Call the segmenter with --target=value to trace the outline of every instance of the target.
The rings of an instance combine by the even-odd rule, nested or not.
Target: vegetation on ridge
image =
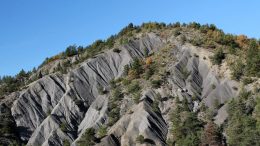
[[[230,67],[232,78],[238,81],[242,81],[244,85],[253,83],[255,77],[260,78],[260,59],[259,40],[254,39],[250,39],[243,35],[238,36],[230,34],[226,34],[214,25],[201,25],[197,23],[184,24],[176,23],[167,25],[163,23],[145,23],[139,27],[130,24],[117,34],[112,36],[106,40],[98,40],[87,47],[71,45],[63,52],[51,58],[47,58],[39,68],[29,72],[22,71],[14,77],[6,76],[0,78],[0,97],[7,95],[15,91],[21,90],[24,86],[37,79],[43,77],[40,75],[36,78],[30,78],[42,68],[58,60],[66,60],[58,65],[54,72],[60,72],[65,75],[69,69],[86,60],[94,57],[106,49],[113,49],[114,54],[122,51],[117,47],[137,39],[137,34],[146,35],[147,32],[153,32],[163,38],[166,38],[172,35],[181,42],[181,44],[189,43],[195,46],[207,49],[214,54],[210,58],[213,65],[221,66],[225,63]],[[254,93],[241,92],[239,98],[231,100],[228,104],[228,112],[229,116],[224,125],[219,126],[213,123],[214,114],[221,105],[217,99],[214,103],[214,107],[210,108],[205,107],[205,105],[201,105],[200,111],[192,111],[186,98],[180,101],[178,97],[173,98],[176,104],[170,117],[172,126],[170,131],[172,135],[168,141],[168,145],[222,145],[226,144],[233,145],[256,145],[260,138],[260,107],[259,90]],[[86,130],[78,145],[86,145],[84,144],[94,145],[99,139],[105,137],[108,129],[119,120],[122,113],[127,112],[120,109],[123,97],[128,96],[133,105],[140,103],[141,91],[146,88],[150,88],[157,89],[165,85],[167,75],[168,75],[166,68],[167,62],[176,61],[169,51],[168,45],[157,54],[149,54],[148,49],[143,52],[144,58],[140,59],[135,58],[132,63],[124,67],[124,78],[120,78],[116,80],[112,80],[110,84],[111,88],[109,97],[108,110],[108,122],[101,126],[97,131],[91,128]],[[152,104],[152,108],[157,113],[161,111],[158,107],[161,98],[157,98]],[[185,81],[191,74],[185,67],[180,71]],[[140,143],[144,143],[146,139],[140,134],[136,140]],[[72,64],[68,58],[78,57],[78,60]],[[62,124],[60,128],[62,131],[66,131],[66,125]],[[205,117],[201,118],[197,117],[199,113],[205,113]],[[107,94],[101,87],[99,93]],[[212,90],[217,89],[216,85],[211,85]],[[192,100],[197,100],[197,95],[193,95]],[[222,134],[224,131],[226,133],[227,141]],[[199,57],[196,53],[194,57]]]
[[[169,30],[173,30],[174,37],[181,36],[181,40],[183,43],[188,42],[196,46],[213,49],[217,49],[216,54],[212,57],[213,64],[221,64],[222,60],[228,55],[234,56],[232,60],[228,62],[232,70],[232,74],[234,79],[239,80],[244,76],[252,77],[255,76],[260,77],[260,57],[259,40],[254,39],[250,39],[243,35],[239,35],[225,34],[222,30],[218,29],[215,25],[211,24],[202,25],[198,23],[193,22],[189,24],[182,24],[178,22],[170,24],[151,22],[148,23],[144,23],[140,26],[135,26],[131,23],[126,27],[121,30],[117,35],[113,35],[104,41],[102,40],[97,40],[91,45],[85,47],[73,45],[66,48],[66,50],[58,55],[46,59],[39,67],[39,69],[44,66],[56,60],[64,59],[70,57],[77,55],[79,56],[79,61],[73,64],[77,64],[83,61],[96,55],[106,49],[110,49],[116,46],[121,45],[134,39],[137,33],[144,33],[153,31],[154,32],[159,31],[162,36],[165,32]],[[26,73],[22,70],[19,74],[14,77],[8,76],[0,77],[0,96],[3,96],[12,92],[19,90],[22,86],[31,82],[38,78],[29,78],[37,71],[35,69]],[[58,66],[56,71],[61,71],[62,73],[66,73],[67,68],[74,66],[69,61],[67,64]],[[187,31],[196,33],[199,33],[197,37],[188,36]],[[153,71],[151,70],[147,71],[147,77]],[[119,52],[117,47],[115,48],[116,52]]]

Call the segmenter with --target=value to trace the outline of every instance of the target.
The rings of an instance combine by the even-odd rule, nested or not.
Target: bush
[[[136,142],[142,144],[145,142],[144,136],[140,135],[138,135],[136,139]]]
[[[136,104],[139,103],[141,95],[141,92],[140,91],[138,92],[133,95],[133,99]]]
[[[180,38],[181,45],[182,44],[184,44],[186,42],[187,38],[186,39],[185,35],[181,35]]]
[[[109,83],[110,83],[110,87],[113,89],[116,88],[116,82],[113,78]]]
[[[61,131],[66,132],[67,132],[67,128],[66,123],[62,122],[64,123],[61,123],[60,127]]]
[[[150,68],[146,69],[144,76],[147,81],[154,73],[154,72],[153,68]]]
[[[112,92],[113,101],[114,99],[115,101],[121,99],[123,97],[122,94],[121,89],[117,88],[115,88]]]
[[[151,80],[152,87],[155,88],[159,88],[161,86],[162,82],[162,80],[153,80],[152,82]]]
[[[107,93],[108,92],[104,87],[100,86],[96,89],[98,89],[98,93],[101,95],[103,95]]]
[[[219,65],[223,62],[221,61],[225,59],[225,55],[222,48],[218,48],[220,49],[217,49],[215,53],[211,58],[212,63],[215,64]]]
[[[131,80],[125,79],[123,79],[122,84],[125,86],[129,85],[131,82]]]
[[[244,85],[246,85],[252,83],[254,80],[252,78],[248,78],[247,77],[243,78],[243,81],[242,81]]]
[[[78,54],[77,47],[74,45],[72,46],[67,47],[65,52],[63,54],[66,56],[71,57],[69,56],[73,56],[77,54]]]
[[[103,126],[100,127],[97,133],[100,139],[101,138],[102,138],[106,136],[107,134],[107,127],[103,125]]]
[[[138,82],[132,82],[127,88],[127,92],[132,94],[135,93],[137,93],[140,89],[141,91],[141,87],[140,87]]]
[[[239,97],[236,98],[231,100],[228,105],[227,111],[229,115],[229,116],[226,128],[226,133],[228,138],[227,141],[229,145],[256,145],[259,143],[260,135],[259,131],[257,128],[257,122],[254,115],[252,115],[252,112],[248,112],[248,101],[251,99],[246,97],[251,96],[249,95],[244,90],[244,93],[240,93]],[[258,114],[260,113],[255,113]]]
[[[185,68],[183,68],[180,70],[183,75],[183,78],[186,80],[190,74],[190,71],[186,70],[188,69],[184,67]]]
[[[129,65],[125,65],[124,68],[123,73],[124,75],[128,75],[130,69]]]
[[[173,31],[173,35],[176,37],[180,35],[182,33],[180,32],[181,30],[182,29],[178,28]]]
[[[118,105],[114,105],[117,106],[112,109],[109,109],[108,117],[109,116],[108,126],[112,126],[113,125],[119,120],[120,116],[120,107],[119,109]]]
[[[258,45],[256,41],[254,40],[252,41],[251,42],[249,48],[246,55],[247,59],[246,57],[246,69],[247,75],[260,77],[260,50]]]
[[[114,47],[113,52],[120,53],[122,51],[120,49],[116,48],[115,49]]]
[[[144,57],[148,57],[149,55],[149,51],[146,47],[144,50]]]
[[[143,70],[141,62],[138,58],[135,58],[132,64],[132,65],[131,69],[135,71],[136,71],[137,74],[142,74]]]
[[[63,146],[70,146],[70,144],[69,139],[68,141],[67,139],[63,141]]]
[[[232,66],[231,64],[231,69],[232,73],[231,71],[232,78],[236,80],[240,80],[240,79],[244,74],[245,70],[245,66],[242,62],[241,60],[237,60]]]
[[[95,129],[91,128],[88,128],[82,136],[80,140],[79,140],[77,144],[80,146],[92,146],[96,144],[94,143],[98,140],[97,139],[95,136]]]
[[[212,89],[215,89],[216,87],[215,83],[214,85],[213,83],[211,86]]]

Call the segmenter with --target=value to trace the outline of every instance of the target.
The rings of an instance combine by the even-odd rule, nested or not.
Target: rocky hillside
[[[117,146],[154,145],[158,146],[173,145],[184,146],[203,145],[260,145],[260,79],[260,58],[259,41],[242,36],[236,36],[224,33],[213,25],[202,25],[195,23],[181,25],[177,23],[168,25],[156,23],[146,23],[141,26],[135,26],[131,24],[125,28],[117,35],[111,37],[105,41],[97,41],[90,46],[84,47],[69,46],[65,52],[46,60],[38,69],[24,75],[20,74],[12,80],[21,81],[12,91],[8,86],[17,84],[1,81],[0,87],[2,94],[0,109],[0,145],[19,145],[23,144],[34,146],[40,145],[49,146],[78,145]]]

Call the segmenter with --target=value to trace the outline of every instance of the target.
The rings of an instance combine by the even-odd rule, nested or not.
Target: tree
[[[82,46],[78,46],[77,48],[77,52],[80,54],[82,54],[84,51],[84,47]]]
[[[185,103],[179,104],[177,104],[177,106],[175,110],[173,112],[170,117],[172,122],[172,126],[171,131],[173,137],[173,141],[178,145],[191,145],[198,146],[200,143],[200,133],[202,129],[203,126],[201,121],[198,120],[196,113],[190,112],[188,108],[181,107],[183,106],[184,105],[182,104],[187,104],[186,101]]]
[[[68,57],[76,55],[78,53],[76,45],[72,45],[72,46],[67,47],[65,52],[65,56],[69,56]]]
[[[152,80],[151,83],[153,88],[159,88],[161,86],[162,82],[162,80]]]
[[[242,145],[240,146],[249,145],[255,145],[259,144],[260,135],[260,131],[257,127],[257,120],[253,117],[251,112],[247,112],[247,105],[248,101],[250,94],[244,91],[238,95],[240,96],[236,99],[232,99],[230,103],[229,102],[227,111],[229,115],[228,120],[226,131],[227,137],[227,143],[230,145]]]
[[[256,99],[256,104],[254,112],[255,117],[257,122],[256,125],[258,130],[260,131],[260,99],[259,95]]]
[[[128,64],[124,66],[123,74],[126,75],[128,75],[128,73],[130,69],[129,65]]]
[[[225,55],[222,48],[218,48],[220,49],[217,49],[215,53],[211,58],[212,63],[215,64],[220,65],[221,64],[223,59],[225,59]]]
[[[95,145],[95,143],[97,139],[95,136],[95,129],[91,128],[87,128],[89,129],[86,129],[85,133],[83,134],[81,138],[78,142],[79,146],[91,146]]]
[[[244,74],[245,70],[245,66],[240,59],[238,60],[231,66],[231,69],[232,73],[231,71],[232,78],[236,80],[240,80],[240,79]]]
[[[132,64],[132,69],[136,71],[138,73],[136,74],[141,74],[143,71],[142,64],[141,66],[141,61],[137,58],[135,58]]]
[[[213,145],[216,146],[220,146],[222,143],[222,138],[220,130],[217,126],[213,121],[209,121],[205,127],[202,133],[202,134],[201,138],[202,146],[206,146],[210,145],[209,146]]]
[[[107,127],[103,125],[104,126],[99,127],[98,133],[97,133],[100,139],[101,138],[102,138],[106,136],[107,134]]]
[[[254,40],[253,39],[250,43],[249,48],[247,52],[246,65],[246,70],[248,75],[255,76],[260,76],[260,50],[259,50],[257,42]]]

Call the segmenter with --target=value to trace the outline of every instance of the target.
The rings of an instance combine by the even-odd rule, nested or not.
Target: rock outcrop
[[[124,66],[131,63],[136,58],[144,58],[147,52],[150,54],[158,52],[169,43],[173,44],[177,47],[170,48],[172,57],[173,56],[177,59],[173,62],[167,62],[166,68],[168,73],[166,77],[167,84],[158,89],[142,89],[144,93],[139,104],[134,104],[130,106],[130,111],[123,112],[120,118],[109,130],[106,136],[100,139],[97,145],[101,146],[138,145],[136,141],[137,136],[142,135],[144,138],[144,145],[156,145],[165,146],[167,140],[170,124],[169,115],[174,103],[170,96],[176,96],[187,99],[189,103],[189,108],[196,111],[201,102],[204,102],[208,107],[212,107],[216,99],[220,104],[224,105],[226,100],[237,95],[238,91],[233,89],[239,84],[227,78],[224,79],[219,77],[218,69],[210,63],[209,59],[205,59],[211,55],[209,51],[187,44],[180,44],[174,37],[168,40],[164,39],[153,33],[148,33],[147,35],[119,47],[119,53],[109,49],[100,54],[81,63],[79,67],[72,70],[67,75],[62,75],[59,73],[50,74],[30,84],[27,89],[21,91],[18,95],[18,99],[13,103],[11,111],[19,131],[20,138],[29,145],[62,146],[66,141],[75,146],[82,136],[88,128],[93,128],[96,130],[103,124],[107,123],[108,116],[107,114],[108,110],[109,94],[103,95],[99,94],[99,89],[110,89],[109,82],[113,79],[118,78],[123,76]],[[227,117],[224,106],[215,118],[218,124],[222,123]],[[157,94],[160,94],[159,111],[156,111],[153,106]],[[126,103],[120,106],[122,111],[130,105]]]
[[[121,52],[117,53],[110,50],[82,63],[80,67],[72,71],[68,75],[64,76],[57,74],[53,74],[45,77],[29,85],[28,89],[26,89],[14,103],[12,108],[12,112],[18,127],[24,129],[20,131],[21,138],[24,140],[28,140],[28,145],[62,145],[64,140],[74,141],[80,133],[84,127],[92,126],[98,122],[94,114],[95,114],[91,105],[94,104],[99,104],[94,100],[98,100],[98,87],[109,87],[109,81],[122,75],[123,69],[125,65],[130,63],[135,57],[140,58],[144,56],[144,51],[147,47],[150,52],[155,52],[162,46],[163,42],[154,34],[149,34],[148,36],[139,40],[133,41],[126,45],[120,47]],[[89,116],[93,116],[93,119],[89,119]]]

